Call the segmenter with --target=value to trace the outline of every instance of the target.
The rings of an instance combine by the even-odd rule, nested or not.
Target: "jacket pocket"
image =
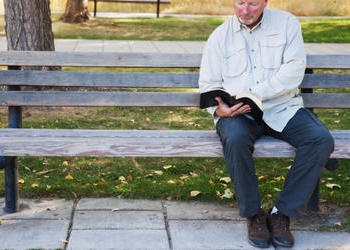
[[[261,54],[262,66],[267,69],[275,69],[280,67],[283,62],[283,53],[285,46],[285,40],[277,36],[271,36],[267,38],[265,38],[259,42],[260,46]]]

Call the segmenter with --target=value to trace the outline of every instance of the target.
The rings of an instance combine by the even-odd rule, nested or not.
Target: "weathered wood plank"
[[[111,52],[75,52],[53,51],[0,51],[0,65],[4,65],[19,66],[23,65],[32,66],[40,66],[44,65],[49,66],[79,66],[102,67],[181,67],[200,67],[201,54],[183,54],[171,53],[167,54],[151,53],[133,53]],[[350,55],[307,55],[307,68],[324,69],[350,69]],[[31,61],[27,59],[31,57]]]
[[[350,55],[349,55],[343,54],[345,55],[307,55],[307,66],[308,68],[319,69],[350,69]]]
[[[176,72],[164,73],[134,72],[75,72],[53,71],[34,71],[28,70],[14,71],[2,70],[0,73],[0,85],[56,86],[61,86],[65,87],[69,86],[84,87],[129,87],[144,88],[153,87],[176,88],[198,88],[198,73],[174,73]],[[302,88],[350,88],[350,74],[306,74],[301,85]]]
[[[188,107],[199,106],[199,94],[192,92],[106,92],[60,91],[0,91],[0,106],[66,106],[64,107],[74,106],[80,107],[87,106],[99,107],[106,106],[130,106],[141,107],[145,106],[152,107],[158,107],[167,106],[172,107],[176,106],[183,107]]]
[[[5,91],[0,91],[0,106],[52,106],[71,107],[69,106],[84,107],[88,106],[95,107],[118,106],[129,107],[131,106],[138,107],[199,107],[199,92],[135,92],[91,91]],[[302,93],[304,101],[305,107],[312,108],[350,108],[350,103],[349,94],[341,93],[316,94]]]
[[[313,108],[350,108],[350,94],[342,93],[336,93],[332,94],[332,93],[319,94],[303,93],[302,96],[303,96],[304,104],[306,107]]]
[[[44,129],[0,129],[0,154],[7,156],[108,156],[134,156],[163,157],[222,157],[222,147],[219,139],[215,131],[205,130],[206,131],[196,130],[84,130],[74,129],[70,130]],[[255,157],[293,157],[295,153],[294,148],[285,142],[269,137],[263,137],[256,142],[254,154]],[[331,157],[344,158],[350,158],[350,145],[348,142],[350,138],[350,131],[331,131],[336,143],[335,150]]]
[[[348,74],[305,74],[304,78],[301,85],[301,88],[350,88],[350,75]]]
[[[0,72],[0,85],[4,85],[43,86],[82,87],[126,87],[130,88],[134,87],[139,88],[159,87],[164,88],[198,88],[198,73],[159,73],[137,72],[121,72],[117,73],[111,72],[75,72],[53,71],[42,71],[20,70],[16,71],[4,70]]]
[[[144,68],[142,67],[150,68],[154,67],[163,68],[175,68],[173,67],[187,68],[198,67],[200,64],[201,54],[195,54],[149,53],[133,53],[111,52],[84,52],[44,51],[0,51],[0,65],[11,66],[64,66],[111,67],[135,67]]]

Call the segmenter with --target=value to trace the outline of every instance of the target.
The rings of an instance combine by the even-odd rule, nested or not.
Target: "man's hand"
[[[243,103],[239,103],[231,107],[230,107],[225,103],[224,103],[220,97],[216,97],[215,99],[218,103],[218,106],[215,112],[216,115],[223,118],[226,117],[232,117],[243,114],[249,113],[251,110],[250,106],[248,105],[243,105]]]

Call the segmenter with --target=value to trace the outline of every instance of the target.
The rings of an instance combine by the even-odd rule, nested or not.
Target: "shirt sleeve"
[[[268,79],[265,79],[260,83],[249,89],[252,93],[262,98],[263,101],[278,97],[290,92],[298,87],[303,79],[306,65],[306,57],[304,49],[304,44],[302,36],[301,27],[299,21],[295,17],[291,16],[288,21],[286,25],[287,34],[286,39],[287,39],[285,49],[283,53],[282,63],[279,69]]]
[[[222,53],[219,48],[219,41],[218,43],[216,32],[214,32],[207,41],[203,51],[199,75],[199,81],[198,81],[200,93],[206,92],[215,89],[222,88],[222,82],[223,82],[221,65],[222,57]],[[218,106],[214,106],[207,109],[208,112],[214,116],[214,113],[217,107]]]

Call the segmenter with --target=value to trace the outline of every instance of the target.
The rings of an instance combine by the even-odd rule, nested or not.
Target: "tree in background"
[[[80,23],[89,20],[88,1],[89,0],[67,0],[67,1],[64,14],[61,16],[60,20],[64,22],[71,23]]]
[[[8,50],[21,50],[44,51],[55,51],[54,42],[54,35],[52,31],[52,24],[50,6],[50,0],[4,0],[5,14],[7,46]]]

